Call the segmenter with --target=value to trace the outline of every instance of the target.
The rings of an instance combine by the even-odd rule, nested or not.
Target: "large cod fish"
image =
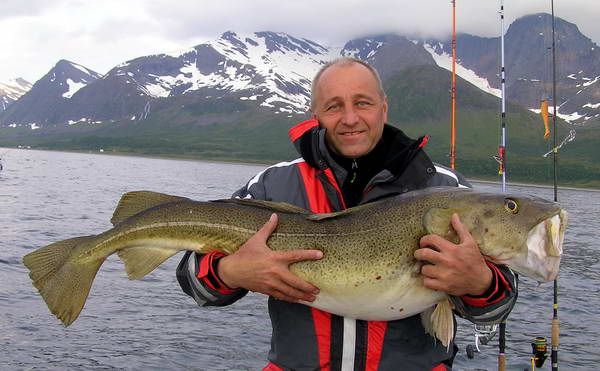
[[[97,271],[108,256],[116,252],[123,262],[129,279],[140,279],[182,249],[204,253],[216,250],[232,254],[269,219],[271,212],[279,213],[279,224],[267,243],[274,250],[316,249],[324,252],[322,260],[295,263],[290,266],[292,272],[320,288],[315,302],[306,304],[338,315],[365,320],[395,320],[421,313],[426,328],[447,346],[453,337],[452,309],[446,293],[424,288],[420,272],[421,263],[413,257],[420,238],[427,234],[436,234],[458,243],[449,219],[457,212],[477,242],[482,253],[524,275],[541,282],[553,280],[558,274],[567,215],[557,204],[532,196],[497,194],[453,187],[420,190],[332,214],[315,214],[288,204],[249,200],[224,200],[200,202],[180,197],[145,191],[127,193],[121,199],[111,220],[114,228],[100,234],[69,239],[46,246],[26,255],[23,260],[33,282],[53,314],[67,327],[78,317],[85,303]]]

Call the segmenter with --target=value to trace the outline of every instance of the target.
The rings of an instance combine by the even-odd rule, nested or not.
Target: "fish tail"
[[[118,250],[117,253],[119,257],[124,263],[126,272],[130,280],[135,280],[140,279],[155,269],[165,261],[180,251],[179,249],[172,249],[144,246],[136,246],[132,247],[128,247]]]
[[[30,271],[29,275],[50,310],[65,326],[69,326],[79,315],[85,303],[95,276],[98,270],[105,259],[93,260],[82,262],[70,259],[77,248],[92,241],[97,236],[83,236],[54,243],[30,253],[23,257],[23,263]]]

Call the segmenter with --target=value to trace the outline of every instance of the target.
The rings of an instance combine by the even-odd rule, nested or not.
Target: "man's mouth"
[[[362,131],[355,131],[351,132],[346,132],[340,134],[343,136],[353,136],[358,135],[362,133]]]

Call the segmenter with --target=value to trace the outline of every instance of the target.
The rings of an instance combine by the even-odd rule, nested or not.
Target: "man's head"
[[[328,143],[333,151],[346,157],[353,158],[364,156],[374,148],[381,138],[384,125],[387,121],[387,101],[378,74],[372,67],[361,61],[350,58],[342,58],[326,64],[317,74],[313,81],[311,93],[311,111],[322,127],[327,129],[326,138]]]

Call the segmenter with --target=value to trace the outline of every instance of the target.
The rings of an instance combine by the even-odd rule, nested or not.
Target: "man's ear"
[[[384,121],[382,122],[387,123],[388,121],[388,105],[387,96],[384,96],[383,103],[383,105]]]

